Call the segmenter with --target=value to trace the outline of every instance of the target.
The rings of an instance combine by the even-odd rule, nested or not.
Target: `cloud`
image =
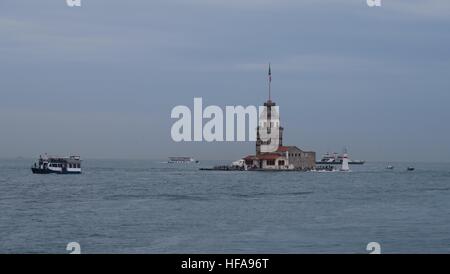
[[[444,18],[448,19],[448,16],[450,16],[450,1],[446,0],[387,0],[383,0],[383,8],[394,11],[399,13],[420,16],[433,17]]]
[[[369,9],[373,9],[378,12],[389,11],[393,11],[402,14],[410,14],[418,16],[434,17],[436,16],[440,18],[450,16],[450,1],[446,0],[382,0],[382,8],[369,8],[365,0],[304,0],[300,1],[296,0],[192,0],[188,3],[195,5],[223,7],[245,9],[288,9],[297,8],[320,9],[353,8],[361,9],[365,8]]]
[[[301,7],[313,7],[324,8],[336,6],[364,6],[366,0],[295,0],[192,0],[188,1],[182,0],[174,0],[181,4],[189,5],[193,5],[206,7],[208,6],[212,7],[240,9],[246,9],[244,10],[253,9],[251,10],[270,9],[274,10],[281,9],[289,9]]]
[[[380,61],[366,57],[348,56],[333,54],[303,54],[299,55],[294,55],[283,57],[282,59],[273,61],[271,65],[279,71],[298,72],[336,72],[344,69],[348,72],[366,70],[368,71],[381,65]],[[242,63],[234,66],[235,70],[256,71],[267,70],[268,63]]]

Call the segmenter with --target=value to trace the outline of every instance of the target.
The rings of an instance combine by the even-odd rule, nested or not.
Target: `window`
[[[268,166],[272,166],[275,165],[275,160],[267,160],[266,163]]]
[[[283,160],[279,160],[278,163],[279,166],[284,166],[285,165],[285,161]]]

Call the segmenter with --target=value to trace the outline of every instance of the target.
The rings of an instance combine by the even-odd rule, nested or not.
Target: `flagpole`
[[[268,74],[269,78],[269,101],[271,101],[271,71],[270,62],[269,64],[269,70]]]

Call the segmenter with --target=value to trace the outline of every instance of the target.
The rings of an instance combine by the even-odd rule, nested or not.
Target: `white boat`
[[[330,153],[328,152],[323,155],[320,161],[317,161],[316,164],[327,165],[337,165],[342,164],[344,155],[347,154],[347,158],[349,156],[345,150],[344,153],[340,155],[338,153],[334,152],[335,153]],[[348,159],[350,165],[361,165],[365,163],[365,161],[363,160],[354,160]]]
[[[169,159],[168,163],[197,163],[200,162],[191,157],[169,157]]]
[[[232,162],[232,167],[241,169],[246,170],[248,170],[248,165],[247,167],[245,160],[243,159],[242,159]]]
[[[33,174],[53,174],[51,173],[60,174],[81,174],[81,161],[80,156],[58,157],[54,156],[50,157],[45,154],[45,157],[40,156],[38,162],[34,163],[34,164],[31,168]]]

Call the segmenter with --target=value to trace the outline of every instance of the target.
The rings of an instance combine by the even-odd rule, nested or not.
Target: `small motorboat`
[[[408,166],[407,171],[413,171],[416,169],[413,167],[409,167]]]
[[[391,170],[395,169],[394,168],[394,166],[390,165],[386,167],[386,169]]]

